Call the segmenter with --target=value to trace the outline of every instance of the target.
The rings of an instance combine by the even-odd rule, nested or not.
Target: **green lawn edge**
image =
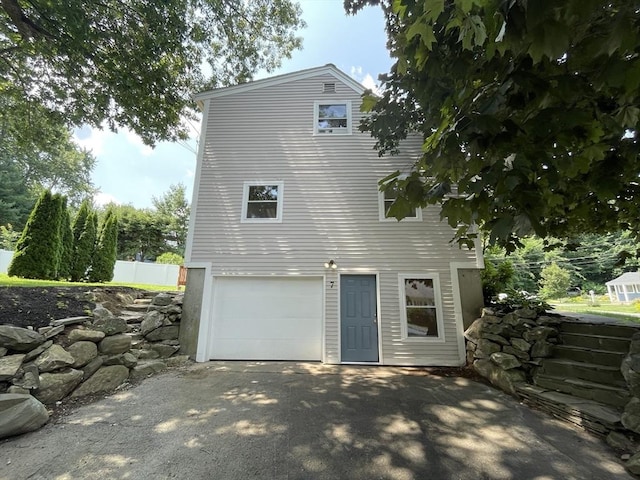
[[[0,274],[0,287],[4,286],[9,287],[129,287],[143,290],[154,291],[177,291],[177,285],[154,285],[116,282],[100,283],[92,283],[76,282],[60,281],[40,280],[28,279],[16,277],[11,277],[6,274]]]

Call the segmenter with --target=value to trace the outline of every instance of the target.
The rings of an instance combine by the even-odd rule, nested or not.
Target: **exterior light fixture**
[[[338,267],[334,260],[330,260],[329,262],[325,262],[323,266],[327,269],[332,269],[334,270],[338,268]]]

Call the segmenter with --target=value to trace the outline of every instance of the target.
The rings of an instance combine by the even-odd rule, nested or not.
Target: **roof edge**
[[[300,80],[323,74],[329,74],[346,84],[360,94],[364,93],[365,87],[332,64],[322,66],[279,75],[232,86],[218,88],[193,95],[192,99],[199,103],[208,99],[221,97],[249,91],[257,89],[281,84],[293,81]]]

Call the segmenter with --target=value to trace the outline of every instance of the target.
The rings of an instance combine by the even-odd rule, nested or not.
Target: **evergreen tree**
[[[73,259],[73,233],[71,227],[71,223],[69,211],[65,209],[62,221],[60,227],[62,231],[61,234],[62,246],[61,259],[58,271],[58,278],[66,280],[70,277],[71,267]]]
[[[93,259],[89,275],[89,281],[94,282],[108,282],[112,280],[117,254],[117,241],[118,229],[117,218],[112,209],[109,209],[102,224]]]
[[[73,265],[70,276],[72,281],[81,281],[85,279],[91,262],[95,247],[97,228],[97,217],[94,211],[89,210],[86,217],[82,231],[75,229],[80,224],[74,223],[74,239],[76,234],[76,230],[80,232],[74,244],[74,252]]]
[[[66,199],[65,197],[59,194],[55,194],[52,198],[53,205],[52,222],[52,234],[50,240],[50,247],[54,265],[54,269],[50,278],[49,279],[55,280],[60,277],[59,273],[62,266],[63,256],[63,228],[64,218],[67,210]]]
[[[8,275],[36,279],[49,279],[54,278],[56,269],[56,255],[55,244],[51,238],[56,236],[59,229],[57,222],[57,207],[51,192],[47,190],[41,194],[28,219],[21,236],[16,245],[16,250],[8,270]]]

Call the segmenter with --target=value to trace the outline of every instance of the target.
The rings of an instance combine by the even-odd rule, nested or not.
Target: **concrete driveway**
[[[604,442],[518,404],[514,399],[485,385],[462,378],[445,378],[407,369],[368,367],[341,367],[312,364],[236,362],[213,362],[192,366],[144,380],[143,384],[80,408],[57,424],[50,424],[38,431],[0,442],[0,476],[1,480],[158,479],[361,479],[365,480],[481,479],[631,479]]]

